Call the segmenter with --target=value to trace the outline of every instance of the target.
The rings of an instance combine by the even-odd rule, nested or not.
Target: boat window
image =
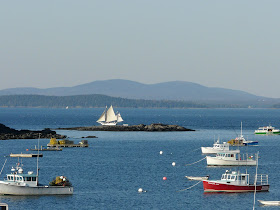
[[[36,181],[36,177],[32,177],[32,181]]]
[[[23,177],[19,177],[19,181],[23,181]]]
[[[20,180],[19,179],[19,177],[16,177],[16,181]]]
[[[231,178],[231,180],[235,180],[236,176],[234,175],[232,175]]]
[[[12,182],[14,179],[14,177],[12,175],[11,178]]]
[[[243,180],[245,180],[245,176],[244,175],[240,178]]]
[[[231,154],[231,157],[234,157],[234,154]]]
[[[25,177],[23,177],[23,180],[26,181]]]
[[[229,180],[231,175],[227,175],[227,179]]]
[[[7,179],[10,180],[10,176],[7,176]]]
[[[225,176],[227,175],[223,174],[221,179],[225,179]]]
[[[31,181],[31,177],[26,177],[26,181]]]

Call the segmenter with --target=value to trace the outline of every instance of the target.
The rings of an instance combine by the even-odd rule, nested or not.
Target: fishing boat
[[[258,141],[246,140],[242,134],[242,121],[241,123],[241,134],[237,137],[234,139],[229,140],[228,143],[233,146],[250,146],[257,145],[258,143]]]
[[[13,166],[10,173],[6,175],[6,179],[0,182],[0,194],[3,195],[25,195],[23,196],[30,195],[69,195],[73,194],[73,188],[67,178],[62,176],[57,177],[55,182],[53,181],[48,185],[43,185],[39,184],[39,179],[38,168],[37,170],[37,174],[34,174],[33,171],[28,171],[28,173],[24,173],[23,168],[21,163],[18,163],[15,168]]]
[[[275,129],[275,127],[272,127],[270,124],[269,126],[261,127],[259,127],[257,131],[256,129],[254,133],[256,134],[271,135],[275,134],[279,135],[280,134],[280,130],[279,129]]]
[[[265,205],[276,206],[280,206],[280,201],[271,201],[257,200],[261,203],[259,204]]]
[[[116,113],[116,115],[113,109],[112,104],[108,110],[106,105],[106,107],[104,111],[100,117],[96,122],[100,123],[102,125],[118,125],[116,124],[123,121],[123,120],[120,114],[121,113]]]
[[[188,176],[185,176],[187,179],[192,180],[200,181],[204,180],[208,180],[209,179],[209,175],[201,177]]]
[[[213,145],[213,147],[201,147],[201,150],[203,154],[216,154],[216,153],[225,151],[229,151],[229,146],[230,144],[226,142],[220,143],[219,140],[219,138]]]
[[[209,166],[252,166],[256,165],[256,160],[253,155],[245,154],[240,155],[240,151],[236,150],[229,150],[229,151],[217,153],[215,157],[210,156],[206,156],[207,164]]]
[[[268,176],[263,174],[258,174],[254,182],[250,182],[248,173],[241,173],[238,171],[233,171],[231,172],[227,170],[226,171],[222,176],[220,180],[203,180],[203,184],[204,192],[207,193],[219,192],[230,193],[252,192],[262,192],[269,191]]]

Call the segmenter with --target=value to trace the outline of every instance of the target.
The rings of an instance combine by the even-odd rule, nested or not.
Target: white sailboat
[[[104,111],[100,117],[96,122],[100,123],[102,125],[117,125],[118,122],[122,122],[123,120],[120,114],[120,113],[115,114],[114,110],[113,109],[112,104],[108,110],[106,105],[106,107]]]

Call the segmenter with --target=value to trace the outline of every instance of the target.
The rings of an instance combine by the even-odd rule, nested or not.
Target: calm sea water
[[[40,171],[40,183],[47,184],[56,176],[64,175],[68,177],[74,186],[74,194],[70,196],[0,196],[0,201],[8,204],[11,209],[253,209],[253,193],[234,194],[203,194],[202,182],[190,189],[186,189],[197,183],[196,181],[187,181],[185,175],[196,176],[210,175],[211,179],[219,179],[222,173],[227,169],[237,169],[222,167],[207,167],[205,160],[189,166],[185,165],[201,160],[204,156],[200,152],[200,146],[211,146],[218,136],[223,142],[236,137],[240,134],[240,124],[243,123],[243,135],[249,140],[259,140],[259,146],[249,147],[242,147],[240,151],[252,153],[260,152],[259,166],[258,173],[269,174],[270,192],[257,193],[256,200],[280,200],[280,183],[278,179],[280,163],[279,153],[280,147],[280,136],[259,136],[252,133],[260,126],[271,125],[280,128],[280,110],[274,109],[119,109],[126,124],[146,124],[155,123],[176,124],[197,130],[193,132],[166,132],[162,133],[152,132],[95,132],[65,131],[55,130],[59,133],[66,135],[77,144],[83,136],[96,135],[98,139],[88,139],[90,148],[66,148],[59,152],[43,152],[44,157],[39,159]],[[96,121],[104,109],[52,109],[0,108],[0,122],[12,128],[38,130],[50,128],[97,125]],[[1,168],[5,161],[5,154],[24,152],[38,144],[38,140],[11,140],[7,141],[0,141],[1,155],[0,162]],[[16,163],[17,159],[9,157],[0,177],[2,179]],[[24,169],[36,171],[36,159],[23,159]],[[40,145],[46,145],[50,139],[40,139]],[[246,170],[255,173],[255,167],[250,167]],[[138,193],[138,188],[142,188],[148,192]],[[256,209],[262,209],[266,208],[256,203]],[[176,162],[176,166],[172,166],[172,162]],[[245,171],[246,167],[238,169]],[[158,153],[163,150],[162,156]],[[162,179],[167,176],[167,180]]]

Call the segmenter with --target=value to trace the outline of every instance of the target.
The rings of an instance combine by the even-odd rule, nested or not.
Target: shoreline
[[[156,132],[162,132],[189,131],[194,131],[196,130],[186,128],[181,126],[175,125],[170,125],[162,124],[156,123],[158,124],[153,123],[155,124],[146,125],[142,124],[136,125],[126,125],[104,126],[105,125],[97,126],[78,127],[66,128],[58,128],[54,130],[69,130],[88,131],[132,131],[137,131]]]

